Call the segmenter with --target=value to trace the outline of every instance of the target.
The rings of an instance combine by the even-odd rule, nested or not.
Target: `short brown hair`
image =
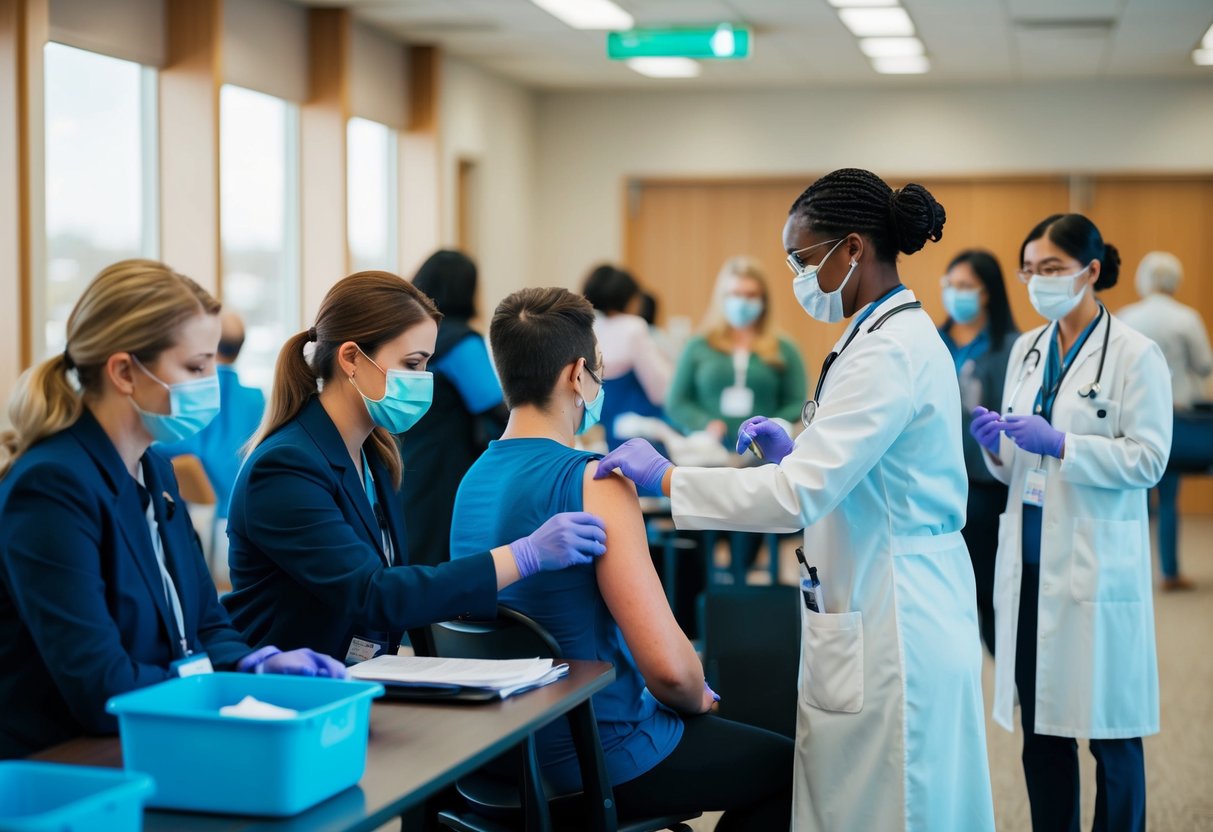
[[[495,363],[507,404],[511,409],[526,405],[547,406],[561,369],[583,357],[591,367],[595,364],[594,310],[586,299],[563,288],[532,288],[515,292],[500,303],[496,309],[490,327],[490,341]]]

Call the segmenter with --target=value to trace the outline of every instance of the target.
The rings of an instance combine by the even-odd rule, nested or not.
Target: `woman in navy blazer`
[[[440,314],[430,299],[405,280],[388,272],[356,272],[334,285],[323,300],[314,326],[290,339],[280,352],[268,414],[233,488],[228,530],[230,574],[234,591],[222,599],[235,624],[252,643],[307,647],[341,657],[349,664],[396,651],[405,630],[456,617],[494,617],[498,590],[535,572],[588,563],[605,550],[602,520],[581,512],[557,515],[528,537],[461,560],[433,566],[410,565],[398,487],[409,471],[391,434],[403,433],[423,416],[432,401],[433,378],[425,369],[434,350]]]
[[[175,662],[197,662],[204,652],[215,668],[344,676],[342,665],[310,651],[286,655],[275,649],[253,652],[220,606],[168,459],[149,447],[155,439],[199,428],[217,411],[214,358],[219,336],[218,303],[192,281],[152,261],[123,261],[104,270],[85,291],[68,322],[67,349],[24,375],[9,404],[15,431],[0,438],[0,661],[8,671],[0,677],[0,758],[23,756],[83,734],[114,733],[117,722],[104,710],[109,697],[176,676]]]

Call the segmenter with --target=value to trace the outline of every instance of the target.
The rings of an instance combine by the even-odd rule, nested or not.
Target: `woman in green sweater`
[[[739,256],[728,260],[722,267],[701,336],[691,339],[680,359],[669,392],[666,411],[675,424],[689,432],[705,430],[731,448],[741,423],[759,412],[787,421],[790,434],[792,425],[797,425],[806,393],[807,379],[801,354],[793,342],[775,333],[769,319],[769,294],[766,279],[755,262]]]

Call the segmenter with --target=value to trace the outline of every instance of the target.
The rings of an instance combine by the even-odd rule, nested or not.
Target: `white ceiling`
[[[751,60],[706,62],[699,79],[664,81],[646,78],[605,57],[605,33],[573,30],[526,0],[296,0],[308,5],[352,7],[356,18],[405,42],[439,44],[446,52],[529,86],[548,89],[632,88],[763,88],[814,85],[863,85],[1014,82],[1024,80],[1095,78],[1183,77],[1213,79],[1213,67],[1196,67],[1189,56],[1213,21],[1213,0],[903,0],[927,49],[932,69],[924,76],[883,76],[876,74],[826,0],[614,0],[635,16],[637,26],[712,24],[725,21],[752,26],[755,34]]]

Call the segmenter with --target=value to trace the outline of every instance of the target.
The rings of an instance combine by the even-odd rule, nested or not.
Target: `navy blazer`
[[[407,541],[400,502],[387,471],[369,445],[366,450],[377,494],[397,556],[391,568],[385,562],[378,525],[357,470],[338,431],[317,397],[311,398],[298,415],[261,443],[245,462],[234,486],[228,527],[230,573],[233,591],[221,600],[237,626],[254,645],[275,644],[284,650],[305,647],[345,659],[354,637],[371,638],[393,653],[404,630],[462,616],[494,617],[497,603],[496,572],[489,552],[434,567],[407,564]]]
[[[87,408],[75,425],[35,444],[22,455],[0,483],[0,668],[0,757],[23,756],[83,734],[115,733],[117,721],[104,711],[109,697],[170,678],[169,664],[182,655],[136,483],[107,435]],[[207,652],[217,669],[229,668],[251,651],[222,610],[168,460],[155,450],[145,454],[145,476],[163,541],[167,564],[180,596],[190,650]]]

